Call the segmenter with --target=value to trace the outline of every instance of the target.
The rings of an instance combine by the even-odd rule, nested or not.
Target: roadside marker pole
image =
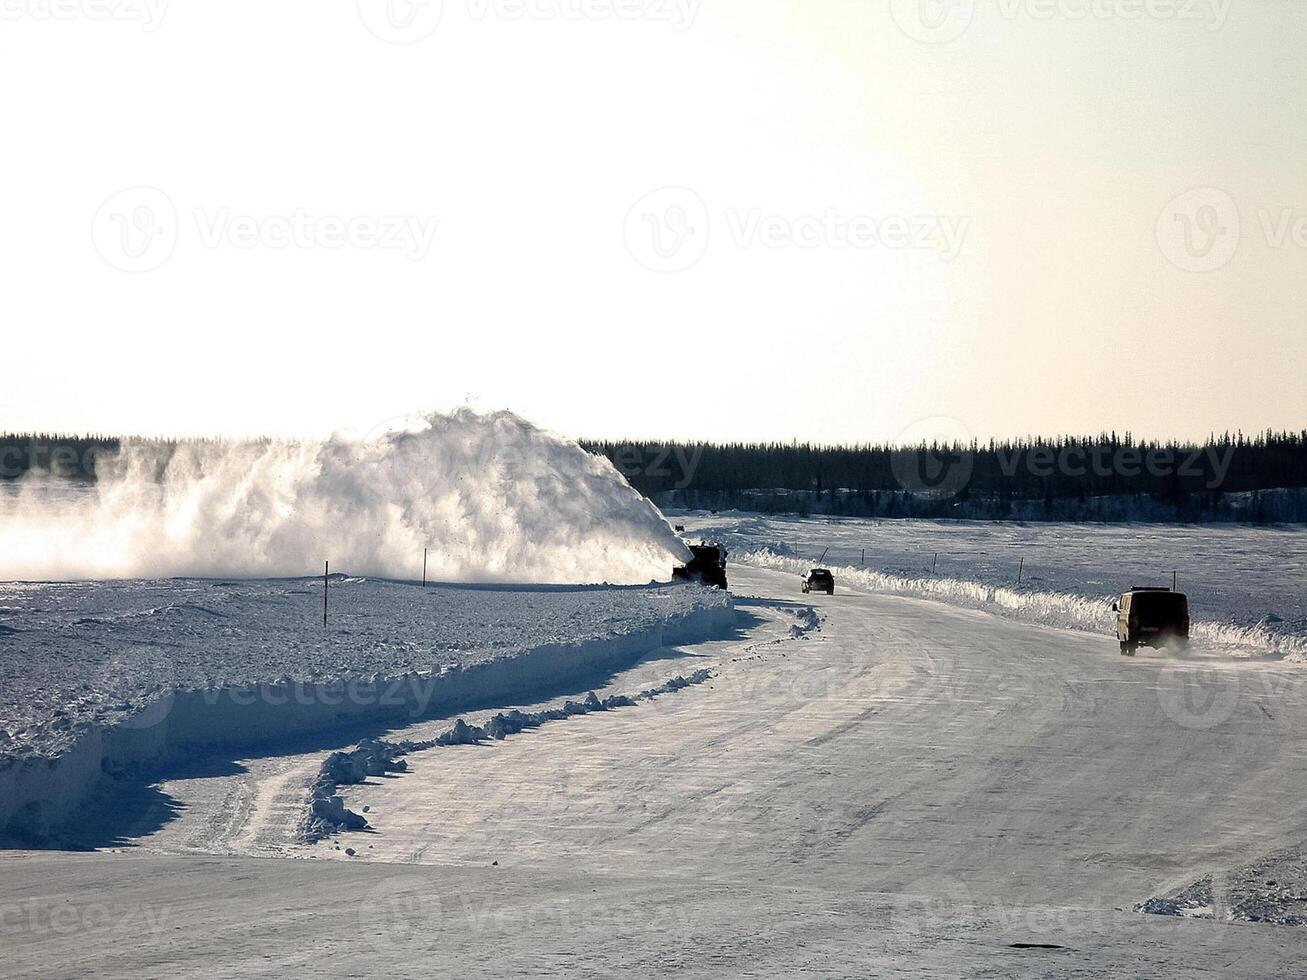
[[[1018,586],[1022,584],[1024,565],[1024,557],[1022,557],[1019,565]]]
[[[935,552],[932,564],[932,575],[934,575],[936,571],[937,564],[938,558],[938,552]]]
[[[425,589],[427,580],[427,571],[428,549],[424,547],[422,580],[422,585]]]
[[[326,628],[328,621],[328,603],[329,581],[329,560],[324,563],[324,592],[323,615],[323,624]]]
[[[861,557],[860,566],[865,566],[865,549],[863,549]]]
[[[1177,591],[1177,578],[1178,574],[1177,571],[1173,570],[1173,581],[1172,590],[1173,592]]]

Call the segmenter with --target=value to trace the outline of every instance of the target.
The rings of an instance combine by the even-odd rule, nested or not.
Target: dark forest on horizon
[[[1004,513],[1007,502],[1040,501],[1046,503],[1133,495],[1169,503],[1197,500],[1197,506],[1214,510],[1224,495],[1270,490],[1307,488],[1307,429],[1299,432],[1227,433],[1199,443],[1137,440],[1128,434],[1105,433],[1095,437],[1032,438],[946,446],[826,445],[807,443],[719,443],[690,441],[580,440],[586,451],[607,457],[639,492],[666,502],[726,507],[759,502],[758,492],[786,491],[799,497],[778,498],[778,509],[807,509],[801,498],[849,512],[848,506],[836,502],[837,492],[870,498],[901,496],[908,489],[918,498],[930,497],[935,477],[951,502],[996,501]],[[97,457],[118,451],[124,437],[94,434],[73,436],[50,433],[4,433],[0,435],[0,479],[13,480],[34,472],[72,481],[95,482]],[[141,440],[166,449],[180,440],[159,438]],[[921,503],[899,516],[921,513]],[[264,441],[210,439],[211,443]],[[870,509],[886,511],[883,499]]]
[[[650,496],[670,492],[729,493],[750,490],[889,492],[928,487],[931,473],[963,472],[965,479],[953,495],[963,499],[970,495],[1028,500],[1143,494],[1163,499],[1192,494],[1219,494],[1307,486],[1307,429],[1299,432],[1227,433],[1201,443],[1148,441],[1108,432],[1095,437],[1033,438],[983,443],[907,447],[876,444],[849,446],[802,443],[733,443],[582,440],[588,450],[608,457],[635,488]]]

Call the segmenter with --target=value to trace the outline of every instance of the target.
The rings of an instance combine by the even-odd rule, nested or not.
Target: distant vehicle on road
[[[687,565],[673,568],[673,580],[697,580],[726,591],[728,587],[726,574],[727,556],[727,549],[721,545],[699,544],[689,545],[693,558]]]
[[[822,568],[812,568],[802,578],[802,591],[806,594],[815,591],[824,591],[829,595],[834,595],[835,583],[833,574],[830,570]]]
[[[1112,608],[1117,614],[1116,628],[1121,654],[1132,657],[1139,646],[1147,646],[1159,649],[1167,644],[1186,645],[1189,637],[1190,619],[1187,596],[1165,587],[1132,587]]]

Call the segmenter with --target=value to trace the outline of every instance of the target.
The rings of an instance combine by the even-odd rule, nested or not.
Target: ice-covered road
[[[0,974],[254,976],[309,969],[320,975],[687,972],[966,976],[1302,975],[1307,931],[1293,927],[1136,914],[1134,905],[1214,876],[1213,916],[1229,916],[1248,877],[1239,870],[1275,854],[1275,887],[1293,899],[1307,894],[1285,852],[1307,840],[1303,730],[1307,701],[1301,666],[1208,659],[1119,658],[1113,638],[1053,630],[898,596],[799,596],[793,577],[736,567],[731,571],[746,629],[738,639],[698,645],[613,678],[612,691],[630,691],[701,665],[716,667],[715,680],[645,705],[560,722],[486,746],[438,748],[409,757],[410,773],[345,790],[376,828],[300,849],[289,843],[290,814],[320,755],[263,760],[160,787],[184,808],[176,819],[121,854],[0,854]],[[795,604],[810,601],[825,617],[820,632],[788,640]]]

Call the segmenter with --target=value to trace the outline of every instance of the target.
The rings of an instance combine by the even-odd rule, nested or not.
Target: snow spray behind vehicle
[[[506,412],[483,415],[464,409],[450,415],[429,414],[411,429],[362,440],[336,435],[324,441],[125,441],[118,453],[99,457],[96,484],[73,496],[49,493],[39,477],[24,478],[16,493],[0,498],[0,579],[69,579],[186,576],[225,578],[310,575],[328,557],[333,567],[356,574],[418,579],[427,548],[429,578],[453,582],[598,583],[632,584],[667,579],[670,567],[690,555],[657,509],[626,482],[609,461]]]

